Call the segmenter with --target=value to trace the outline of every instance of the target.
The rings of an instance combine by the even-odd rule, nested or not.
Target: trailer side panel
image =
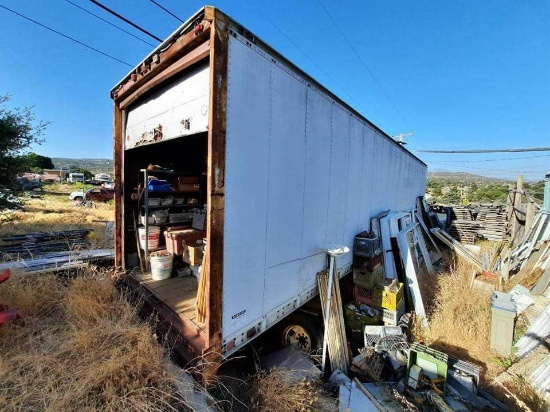
[[[229,43],[225,200],[223,318],[223,334],[224,352],[229,353],[242,345],[312,297],[315,292],[317,272],[326,268],[326,257],[318,248],[325,243],[340,243],[351,247],[355,234],[368,228],[370,217],[383,210],[404,210],[414,208],[416,196],[424,194],[426,170],[425,165],[315,86],[297,71],[277,59],[266,49],[257,46],[235,32],[231,32]],[[337,261],[342,274],[350,267],[352,256],[348,254]]]

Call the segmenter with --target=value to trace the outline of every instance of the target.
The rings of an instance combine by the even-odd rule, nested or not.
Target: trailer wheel
[[[292,346],[305,352],[310,353],[321,348],[323,336],[322,334],[323,330],[321,325],[318,325],[310,315],[298,312],[290,315],[284,320],[282,321],[278,331],[279,341],[282,347]]]

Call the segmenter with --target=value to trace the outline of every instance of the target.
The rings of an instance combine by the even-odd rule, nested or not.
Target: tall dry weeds
[[[114,221],[114,203],[95,202],[97,208],[75,207],[69,199],[68,194],[55,195],[46,194],[39,198],[25,199],[25,208],[10,215],[10,219],[6,221],[0,221],[0,238],[9,235],[36,232],[52,232],[76,229],[89,228],[95,229],[89,238],[93,248],[108,248],[109,240],[105,234],[105,225],[99,221]]]
[[[490,374],[496,373],[501,369],[494,361],[494,355],[490,349],[490,327],[491,323],[490,292],[486,290],[470,287],[472,268],[460,260],[454,260],[447,272],[439,274],[436,281],[436,292],[428,315],[429,321],[428,327],[424,328],[417,322],[413,329],[414,341],[423,341],[434,348],[438,348],[452,356],[484,366]]]
[[[150,328],[137,320],[136,313],[114,288],[110,277],[95,274],[66,281],[52,276],[45,277],[35,276],[22,279],[12,278],[0,287],[0,301],[25,310],[26,316],[23,322],[6,325],[0,329],[0,411],[151,411],[183,410],[183,405],[175,396],[173,377],[164,371],[164,350],[156,341]]]
[[[254,377],[255,381],[253,387],[253,406],[252,410],[260,412],[262,411],[279,412],[331,412],[337,409],[337,401],[328,394],[323,388],[321,381],[309,380],[301,380],[297,381],[295,377],[295,372],[285,368],[276,368],[269,371],[261,371]]]

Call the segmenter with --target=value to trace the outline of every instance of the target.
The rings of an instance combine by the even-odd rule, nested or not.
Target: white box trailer
[[[331,242],[352,247],[354,236],[369,227],[370,218],[384,210],[401,211],[414,209],[416,198],[425,193],[426,165],[373,124],[242,26],[215,8],[204,7],[150,54],[111,91],[114,102],[116,208],[116,264],[128,270],[137,265],[137,251],[132,219],[141,211],[130,193],[139,185],[140,171],[149,164],[158,164],[198,178],[201,184],[200,204],[206,203],[206,255],[201,276],[205,277],[206,319],[200,323],[195,316],[196,283],[178,278],[155,282],[133,270],[130,283],[144,294],[172,332],[177,331],[173,346],[185,360],[201,357],[216,361],[236,351],[317,295],[316,274],[327,268],[327,259],[320,246]],[[343,276],[351,271],[352,257],[350,253],[338,259],[339,276]]]

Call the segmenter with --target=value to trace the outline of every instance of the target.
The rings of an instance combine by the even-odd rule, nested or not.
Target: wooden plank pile
[[[479,231],[482,230],[482,225],[475,221],[471,220],[461,220],[453,220],[450,226],[448,232],[452,237],[462,243],[473,244],[478,236]]]
[[[453,206],[451,215],[453,218],[449,227],[449,232],[454,238],[462,243],[473,244],[476,239],[484,239],[494,241],[502,241],[506,232],[507,224],[507,215],[503,206],[483,204],[484,205]]]
[[[507,215],[504,207],[499,205],[479,205],[477,208],[477,214],[476,221],[480,223],[482,227],[479,232],[479,236],[482,238],[493,241],[502,241],[506,232],[507,222]]]
[[[3,244],[0,247],[0,258],[3,260],[9,260],[36,257],[48,253],[65,251],[86,249],[90,247],[90,243],[87,238],[92,229],[77,229],[54,232],[37,232],[7,236],[1,239]]]

